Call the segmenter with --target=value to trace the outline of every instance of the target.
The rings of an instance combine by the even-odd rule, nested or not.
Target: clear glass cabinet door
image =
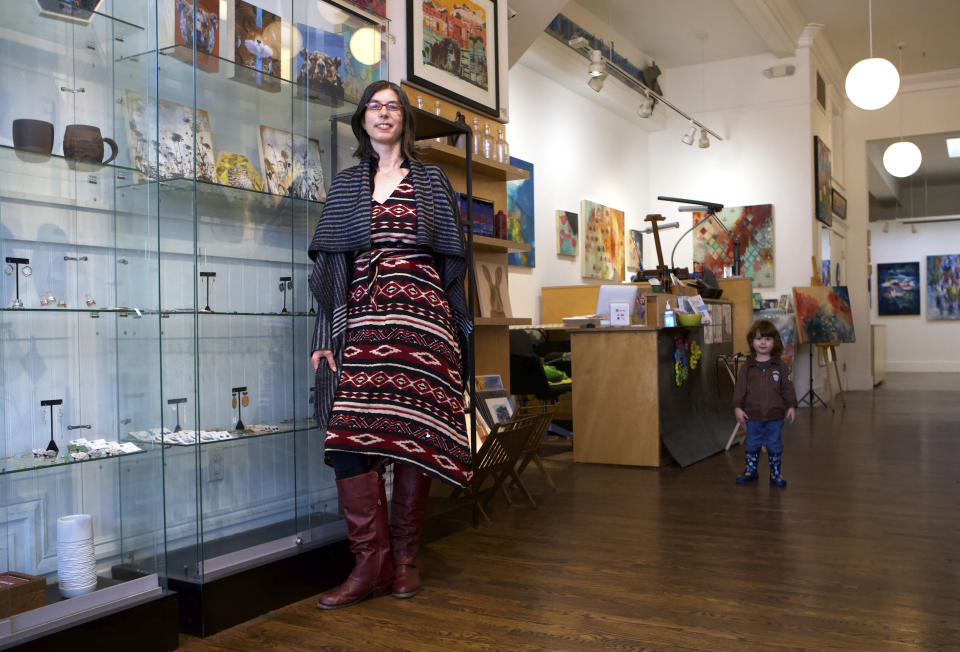
[[[155,48],[154,2],[143,0],[90,2],[91,9],[45,0],[16,0],[5,3],[0,32],[0,95],[6,99],[0,105],[0,249],[5,267],[0,326],[0,562],[8,576],[28,587],[0,619],[10,619],[0,633],[0,646],[54,619],[89,608],[90,600],[121,600],[159,588],[158,575],[163,575],[162,454],[159,447],[132,443],[127,433],[159,420],[158,255],[156,192],[132,194],[125,189],[133,172],[124,150],[122,107],[116,102],[119,85],[145,90],[156,84],[152,66],[141,66],[122,79],[116,62],[134,50]]]

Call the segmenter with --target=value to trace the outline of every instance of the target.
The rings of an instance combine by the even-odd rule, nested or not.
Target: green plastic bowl
[[[692,314],[679,313],[676,315],[679,326],[686,326],[688,327],[699,326],[701,321],[701,315],[696,313]]]

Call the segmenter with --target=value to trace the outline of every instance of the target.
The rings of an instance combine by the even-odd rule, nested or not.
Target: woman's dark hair
[[[753,340],[758,337],[771,337],[774,341],[774,345],[770,355],[775,358],[779,358],[783,351],[783,344],[776,326],[769,321],[765,320],[759,320],[753,324],[747,335],[748,345],[752,353],[756,353],[753,346]]]
[[[405,92],[397,84],[384,80],[373,82],[367,86],[351,119],[352,130],[358,142],[358,147],[353,156],[362,159],[377,159],[378,155],[372,146],[370,138],[363,126],[363,121],[367,110],[366,105],[375,93],[385,89],[392,90],[396,94],[401,105],[402,128],[400,145],[402,157],[412,160],[419,160],[415,148],[415,120],[411,106]]]

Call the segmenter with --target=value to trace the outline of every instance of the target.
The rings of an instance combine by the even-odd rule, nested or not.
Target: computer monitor
[[[637,285],[631,284],[623,284],[619,285],[602,285],[599,289],[596,311],[597,315],[604,319],[610,319],[610,303],[627,303],[629,307],[628,310],[632,311],[638,289]]]

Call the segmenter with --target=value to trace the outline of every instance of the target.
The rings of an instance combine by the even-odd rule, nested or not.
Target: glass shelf
[[[112,192],[100,190],[101,187],[111,188],[114,180],[133,179],[137,171],[131,168],[111,164],[105,165],[77,161],[57,154],[45,155],[33,153],[0,144],[0,199],[42,203],[50,206],[70,208],[81,207],[95,210],[112,211]]]
[[[306,228],[306,222],[311,214],[318,216],[325,204],[319,202],[198,180],[182,178],[160,181],[161,213],[165,219],[179,219],[185,221],[193,221],[194,188],[196,191],[196,201],[199,221],[211,217],[232,220],[254,222],[263,226],[280,225]],[[122,185],[122,189],[133,192],[155,193],[158,184],[146,181],[139,181],[128,185]]]
[[[101,462],[114,459],[130,457],[144,454],[146,450],[136,452],[119,454],[81,460],[74,460],[68,457],[61,456],[54,458],[39,458],[32,455],[25,455],[17,457],[0,458],[0,474],[6,474],[38,470],[61,468],[68,466],[93,462]]]
[[[209,317],[217,316],[238,317],[238,316],[253,317],[316,317],[316,313],[300,312],[289,312],[285,313],[279,312],[236,312],[195,310],[191,308],[189,309],[182,309],[166,310],[162,311],[162,316],[166,317],[176,315],[197,315]]]
[[[139,446],[150,446],[157,447],[162,446],[170,448],[187,448],[198,445],[205,447],[212,445],[241,441],[256,440],[261,440],[281,435],[318,429],[318,426],[314,420],[310,419],[286,426],[276,431],[260,433],[258,434],[249,430],[239,431],[228,431],[233,438],[187,443],[145,441],[128,436],[121,441],[134,443]]]
[[[154,316],[159,314],[163,317],[178,315],[223,316],[240,317],[277,317],[284,318],[307,317],[316,317],[316,313],[290,311],[286,313],[278,312],[233,312],[196,310],[190,308],[157,311],[153,309],[139,309],[140,315],[145,316]],[[131,307],[86,308],[52,307],[30,308],[15,308],[5,307],[0,309],[0,313],[65,313],[88,313],[92,315],[109,314],[116,314],[122,317],[132,317],[136,318],[137,308]]]
[[[90,32],[91,36],[105,29],[111,30],[114,38],[123,39],[143,32],[143,27],[123,19],[98,11],[92,11],[89,22],[82,23],[41,14],[35,2],[23,3],[31,6],[29,11],[6,10],[4,13],[2,30],[7,30],[20,34],[27,34],[45,40],[62,43],[64,30],[71,28]]]

